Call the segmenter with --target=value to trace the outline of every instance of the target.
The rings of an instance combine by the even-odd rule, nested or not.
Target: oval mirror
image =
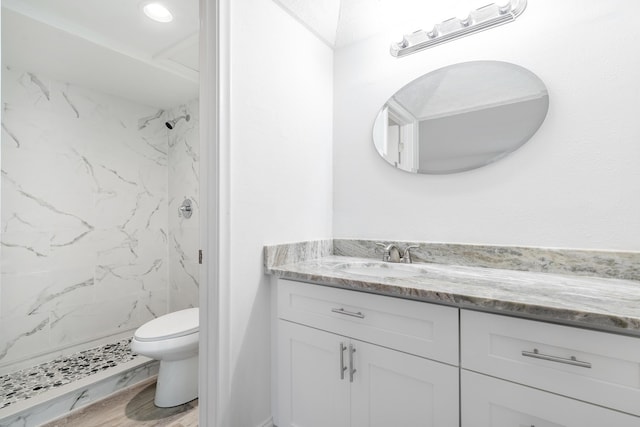
[[[495,61],[475,61],[451,65],[431,72],[411,82],[398,91],[387,101],[378,114],[373,127],[373,140],[378,153],[390,164],[402,170],[415,173],[432,174],[454,173],[473,169],[492,163],[517,149],[532,137],[544,121],[549,103],[547,90],[543,82],[529,70],[511,63]]]

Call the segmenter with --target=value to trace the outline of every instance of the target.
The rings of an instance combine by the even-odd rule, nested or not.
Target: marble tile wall
[[[198,129],[199,123],[198,100],[194,100],[167,112],[168,120],[189,115],[189,122],[182,118],[168,134],[169,154],[168,183],[169,205],[169,311],[173,311],[198,306],[199,290],[199,266],[198,262],[200,209],[199,208],[199,144]],[[186,197],[192,201],[193,214],[189,219],[178,214],[179,208]]]
[[[169,225],[168,159],[182,148],[187,156],[196,146],[192,137],[176,140],[170,148],[168,133],[164,123],[169,113],[105,94],[48,79],[44,76],[2,66],[2,157],[0,235],[0,373],[9,371],[13,364],[104,337],[133,330],[145,322],[168,311],[169,249],[176,250],[168,229],[180,230]],[[173,173],[181,173],[182,165],[172,168]],[[170,218],[176,216],[172,200]]]

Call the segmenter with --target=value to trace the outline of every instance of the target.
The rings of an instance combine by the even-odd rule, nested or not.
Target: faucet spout
[[[383,248],[383,261],[396,263],[401,262],[402,258],[401,256],[400,249],[394,243],[386,245],[382,243],[375,243]]]
[[[385,250],[388,255],[388,259],[387,261],[391,262],[396,263],[401,261],[400,249],[394,244],[389,244],[385,249]]]
[[[401,258],[402,262],[407,263],[412,263],[411,253],[410,250],[413,249],[417,249],[421,246],[417,245],[409,245],[411,246],[407,246],[404,250]]]

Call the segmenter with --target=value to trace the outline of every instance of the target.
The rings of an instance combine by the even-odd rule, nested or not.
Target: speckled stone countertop
[[[282,278],[354,290],[374,293],[502,314],[560,323],[640,337],[640,281],[580,275],[510,270],[506,269],[427,263],[397,264],[417,271],[409,277],[384,277],[350,273],[344,269],[350,265],[384,267],[385,263],[366,258],[326,255],[326,250],[320,257],[277,265],[265,264],[265,272]]]

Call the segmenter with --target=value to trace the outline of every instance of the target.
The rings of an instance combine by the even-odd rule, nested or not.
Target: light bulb
[[[164,6],[158,3],[148,3],[143,8],[144,13],[151,19],[160,22],[165,23],[173,21],[173,16],[169,10]]]

